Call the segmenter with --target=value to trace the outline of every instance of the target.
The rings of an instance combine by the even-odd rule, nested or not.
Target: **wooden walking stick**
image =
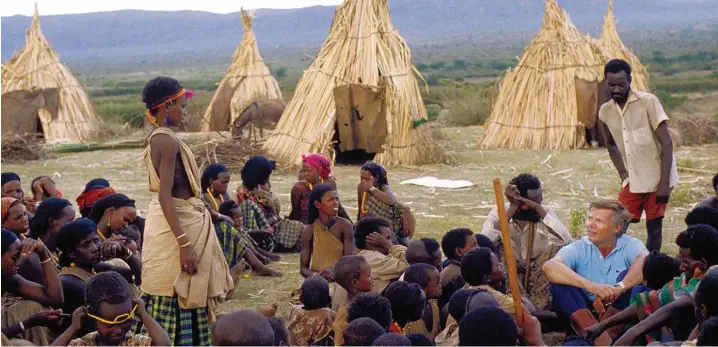
[[[498,213],[499,217],[504,250],[508,271],[510,288],[515,310],[515,316],[516,320],[519,325],[523,324],[523,318],[522,314],[523,309],[521,296],[520,294],[516,260],[511,242],[507,216],[503,198],[503,191],[500,179],[496,177],[493,181]]]

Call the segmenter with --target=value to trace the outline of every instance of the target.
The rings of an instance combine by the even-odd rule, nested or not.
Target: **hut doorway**
[[[345,164],[361,164],[368,160],[372,160],[375,155],[384,151],[383,147],[388,132],[387,125],[386,105],[383,93],[384,89],[377,90],[366,85],[350,84],[334,88],[334,99],[336,107],[336,117],[334,141],[334,147],[336,155],[336,161]]]
[[[45,122],[49,123],[58,116],[58,88],[51,88],[40,90],[18,90],[2,94],[2,134],[12,133],[20,135],[37,133],[43,138],[46,132],[45,126],[50,125],[43,122],[42,116],[47,117]]]

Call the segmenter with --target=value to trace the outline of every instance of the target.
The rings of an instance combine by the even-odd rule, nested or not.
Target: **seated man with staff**
[[[620,310],[625,309],[630,304],[631,289],[643,283],[642,268],[648,252],[643,242],[624,233],[631,218],[630,213],[616,200],[600,200],[590,204],[587,225],[587,235],[562,248],[555,257],[543,264],[543,272],[551,283],[550,287],[554,309],[559,316],[570,321],[573,328],[580,336],[588,326],[598,323],[590,308],[604,308],[611,305]],[[596,341],[597,345],[611,345],[611,339],[605,332]]]
[[[523,286],[529,299],[540,309],[549,309],[551,304],[548,281],[541,271],[541,267],[557,253],[560,248],[571,241],[571,234],[552,210],[541,205],[543,200],[541,184],[538,178],[530,174],[521,174],[511,180],[505,191],[505,195],[510,204],[506,210],[511,238],[511,243],[516,258],[520,282]],[[481,233],[497,244],[502,243],[498,209],[494,208],[489,214],[483,225]],[[499,259],[504,263],[505,259]]]

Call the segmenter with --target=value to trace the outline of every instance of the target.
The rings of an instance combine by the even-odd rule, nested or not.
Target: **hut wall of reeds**
[[[420,125],[427,117],[426,111],[415,75],[419,73],[412,67],[410,50],[406,42],[393,27],[386,0],[346,0],[337,10],[327,38],[318,54],[299,82],[294,95],[273,133],[265,142],[265,150],[276,160],[291,163],[300,163],[302,153],[323,153],[334,160],[335,144],[341,152],[359,150],[376,153],[374,160],[385,165],[416,165],[434,162],[445,162],[450,157],[432,142],[425,125]]]
[[[613,13],[613,0],[609,0],[608,6],[599,43],[606,53],[609,59],[622,59],[628,62],[632,68],[632,80],[631,87],[637,90],[647,92],[651,90],[649,82],[649,76],[646,67],[642,64],[637,56],[627,47],[623,43],[618,34],[616,23]]]
[[[553,0],[546,0],[542,27],[525,50],[516,67],[508,70],[499,84],[499,92],[490,117],[486,123],[486,133],[479,144],[484,148],[546,149],[579,148],[585,146],[585,129],[593,126],[597,112],[599,84],[603,79],[603,67],[607,60],[597,41],[580,33],[571,21],[567,13]]]
[[[278,83],[262,59],[253,29],[254,13],[242,10],[241,14],[244,33],[242,41],[233,54],[231,64],[226,74],[221,81],[206,111],[202,122],[201,131],[223,131],[228,129],[244,112],[249,106],[258,101],[271,100],[283,105],[284,103]]]
[[[2,67],[2,135],[11,133],[20,134],[42,132],[47,143],[77,142],[97,138],[100,121],[84,88],[68,68],[63,64],[42,33],[40,28],[38,11],[36,6],[31,25],[26,34],[26,45]]]

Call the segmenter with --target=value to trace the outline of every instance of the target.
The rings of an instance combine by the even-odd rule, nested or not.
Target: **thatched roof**
[[[432,143],[425,125],[420,125],[420,121],[427,118],[426,112],[411,62],[410,48],[392,25],[386,0],[346,0],[337,10],[327,38],[312,64],[305,72],[275,131],[266,142],[265,149],[275,159],[286,162],[301,163],[301,154],[315,152],[334,157],[333,140],[336,123],[340,134],[340,148],[364,149],[372,153],[378,153],[374,160],[386,165],[421,164],[448,160],[447,155]],[[356,142],[346,139],[352,136],[352,129],[361,134],[353,138]]]
[[[2,67],[2,123],[3,133],[17,133],[34,132],[36,128],[36,114],[39,115],[46,141],[54,143],[61,142],[74,142],[96,138],[100,121],[83,87],[66,66],[61,63],[59,58],[43,35],[40,29],[38,12],[36,6],[31,26],[27,32],[25,46]]]
[[[598,90],[597,83],[603,79],[603,67],[606,61],[605,56],[596,41],[578,31],[571,21],[567,13],[553,0],[546,0],[542,27],[526,49],[517,66],[508,70],[500,84],[500,90],[491,115],[487,122],[487,129],[480,145],[485,148],[511,148],[544,149],[575,148],[583,146],[585,141],[585,121],[580,121],[582,112],[586,118],[590,112],[581,109],[590,104],[590,100],[577,101],[577,90],[583,90],[577,86],[584,81],[591,85],[595,85],[593,98]],[[597,101],[593,100],[592,110],[596,111]]]
[[[602,47],[610,59],[616,58],[625,60],[632,66],[632,81],[631,85],[634,89],[647,92],[650,91],[649,77],[646,67],[642,65],[638,57],[628,48],[622,42],[617,32],[616,23],[613,13],[613,0],[609,0],[608,7],[605,17],[602,33],[599,42]]]
[[[282,95],[278,83],[271,74],[270,70],[265,64],[259,51],[255,35],[252,28],[253,24],[253,14],[242,9],[242,20],[244,32],[242,41],[233,54],[232,62],[226,74],[220,83],[204,116],[204,120],[201,127],[201,131],[219,131],[228,130],[230,126],[242,113],[245,109],[253,103],[260,100],[278,100],[282,102]]]

